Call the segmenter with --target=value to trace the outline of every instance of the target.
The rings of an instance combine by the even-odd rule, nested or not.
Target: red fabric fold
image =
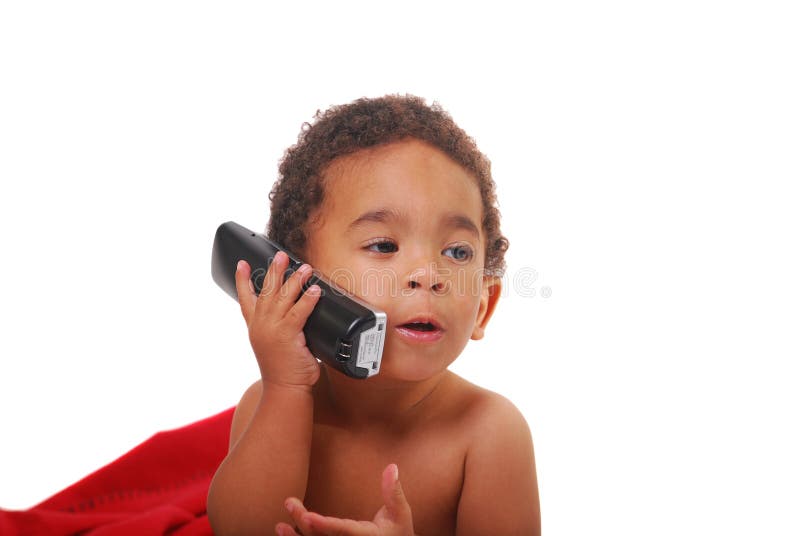
[[[118,535],[154,535],[195,536],[212,534],[206,515],[206,498],[210,482],[217,468],[227,453],[230,427],[234,408],[178,429],[158,433],[119,458],[27,511],[0,511],[0,536],[42,535],[63,536],[79,534],[93,536]]]

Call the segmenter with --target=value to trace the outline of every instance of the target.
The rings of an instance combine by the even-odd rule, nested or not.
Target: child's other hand
[[[376,514],[372,521],[357,521],[324,516],[307,511],[301,501],[295,498],[287,499],[286,506],[297,527],[297,531],[287,524],[279,523],[276,527],[276,534],[280,536],[333,536],[413,536],[414,532],[411,509],[403,493],[398,476],[397,465],[391,464],[385,468],[382,478],[382,492],[384,505]]]
[[[313,272],[308,264],[301,267],[283,283],[283,275],[289,264],[289,257],[283,252],[278,252],[273,260],[265,276],[260,295],[256,295],[250,280],[251,269],[247,261],[239,261],[235,275],[237,292],[242,313],[248,327],[250,342],[256,356],[263,381],[268,384],[296,387],[312,386],[319,377],[319,365],[307,347],[303,327],[319,298],[320,290],[316,284],[308,288],[297,301],[303,286]]]

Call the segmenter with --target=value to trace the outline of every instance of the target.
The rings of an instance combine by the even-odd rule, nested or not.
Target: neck
[[[437,389],[449,379],[451,373],[446,370],[435,376],[421,381],[405,381],[382,377],[380,374],[365,380],[354,379],[329,368],[322,364],[320,379],[315,386],[315,405],[316,421],[324,423],[351,428],[390,427],[398,430],[412,422],[427,406]]]

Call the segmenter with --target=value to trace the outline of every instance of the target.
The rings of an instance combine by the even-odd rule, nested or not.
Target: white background
[[[798,257],[800,151],[800,20],[789,2],[548,2],[522,9],[502,2],[447,5],[421,2],[275,6],[258,3],[160,2],[4,2],[0,8],[0,331],[0,508],[27,508],[112,460],[157,431],[180,426],[233,406],[258,373],[236,305],[211,282],[209,252],[216,225],[229,219],[260,231],[268,221],[268,195],[282,153],[317,109],[365,96],[411,92],[441,103],[491,157],[510,248],[508,288],[485,341],[470,345],[453,370],[512,399],[528,418],[535,438],[545,534],[799,534],[798,359],[800,355],[800,261]]]

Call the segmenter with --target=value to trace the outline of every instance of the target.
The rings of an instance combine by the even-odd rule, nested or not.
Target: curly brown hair
[[[410,138],[421,140],[441,150],[475,177],[480,190],[483,206],[483,228],[487,238],[485,264],[485,273],[500,276],[505,270],[504,254],[510,244],[500,231],[500,218],[489,159],[477,149],[476,142],[463,131],[437,102],[428,106],[422,98],[410,95],[388,95],[380,98],[361,98],[349,104],[334,106],[323,112],[317,111],[313,124],[304,123],[297,144],[287,149],[279,167],[279,176],[270,193],[271,209],[267,232],[269,238],[281,244],[290,251],[301,253],[306,245],[306,225],[309,215],[322,203],[324,196],[323,173],[336,158],[368,148]]]

